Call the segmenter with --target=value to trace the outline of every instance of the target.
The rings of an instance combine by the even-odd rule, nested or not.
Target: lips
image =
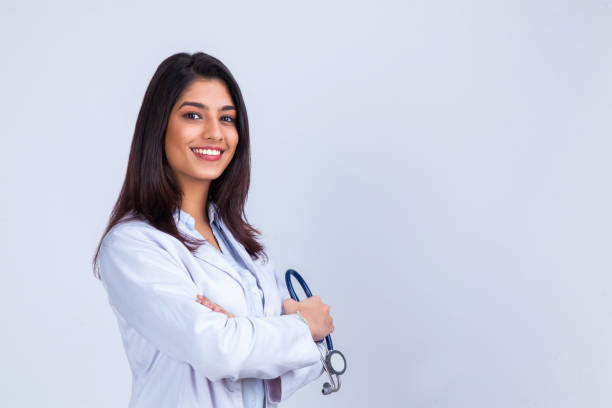
[[[207,154],[213,154],[217,152],[223,152],[224,150],[218,147],[208,146],[204,146],[206,147],[191,147],[192,152],[193,151],[197,151],[198,153]]]
[[[192,152],[200,159],[210,161],[214,161],[219,160],[223,153],[223,150],[216,148],[212,149],[210,148],[206,149],[202,148],[191,148]]]

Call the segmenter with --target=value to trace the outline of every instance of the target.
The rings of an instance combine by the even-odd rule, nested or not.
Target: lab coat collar
[[[188,228],[192,232],[195,228],[195,221],[192,215],[179,208],[173,212],[174,219],[178,226],[181,220]],[[208,206],[208,218],[210,223],[217,222],[218,218],[217,213],[217,205],[211,201]]]
[[[211,245],[204,244],[200,246],[194,255],[198,258],[226,272],[241,284],[244,290],[246,289],[240,275],[219,251]],[[250,269],[254,271],[259,279],[259,270],[250,256],[243,246],[243,245],[236,241],[234,237],[218,214],[218,207],[214,202],[210,202],[208,208],[208,217],[211,224],[215,222],[218,227],[224,232],[230,243]],[[204,238],[195,229],[195,222],[193,217],[188,213],[179,208],[174,211],[174,217],[178,228],[185,227],[191,236],[197,233],[197,238]]]

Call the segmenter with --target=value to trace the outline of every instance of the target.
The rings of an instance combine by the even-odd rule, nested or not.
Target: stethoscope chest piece
[[[328,351],[325,356],[320,356],[325,370],[329,377],[330,381],[323,384],[322,394],[328,395],[339,390],[340,388],[340,375],[346,371],[346,359],[340,351],[333,349],[333,345],[330,334],[325,339]],[[299,282],[307,297],[311,297],[312,294],[308,286],[302,277],[293,269],[286,270],[285,279],[289,293],[292,299],[299,302],[299,299],[293,288],[291,280],[291,276],[294,276]],[[333,379],[335,375],[336,380]]]
[[[330,350],[326,356],[325,361],[329,369],[332,374],[340,375],[344,373],[346,369],[346,360],[344,356],[340,351],[336,350]]]

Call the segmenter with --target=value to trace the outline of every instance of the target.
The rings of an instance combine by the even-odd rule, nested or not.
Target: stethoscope
[[[328,395],[339,390],[340,388],[340,375],[344,373],[346,369],[346,360],[343,354],[339,350],[334,350],[331,338],[331,334],[325,337],[328,350],[326,356],[321,355],[321,359],[324,368],[330,378],[331,386],[329,382],[324,383],[322,391],[323,395]],[[292,269],[288,269],[286,272],[285,277],[286,284],[290,295],[293,300],[299,301],[299,299],[293,288],[291,280],[292,275],[298,280],[307,297],[311,297],[312,294],[308,286],[299,273]],[[334,380],[333,375],[336,375],[337,385]]]

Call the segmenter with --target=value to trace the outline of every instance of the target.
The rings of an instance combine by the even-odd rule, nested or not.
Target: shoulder
[[[107,232],[103,238],[101,248],[115,248],[119,247],[123,248],[146,247],[162,250],[170,250],[173,248],[182,246],[181,242],[173,236],[156,228],[143,218],[130,218],[124,217]]]
[[[149,241],[158,237],[162,232],[158,230],[146,221],[141,219],[123,219],[112,227],[105,235],[102,241],[104,247],[116,242],[137,241]]]
[[[122,265],[155,264],[161,268],[164,265],[179,265],[182,252],[182,243],[171,235],[159,230],[143,219],[132,218],[123,219],[109,230],[102,239],[98,260],[99,265],[110,264],[115,266]]]

